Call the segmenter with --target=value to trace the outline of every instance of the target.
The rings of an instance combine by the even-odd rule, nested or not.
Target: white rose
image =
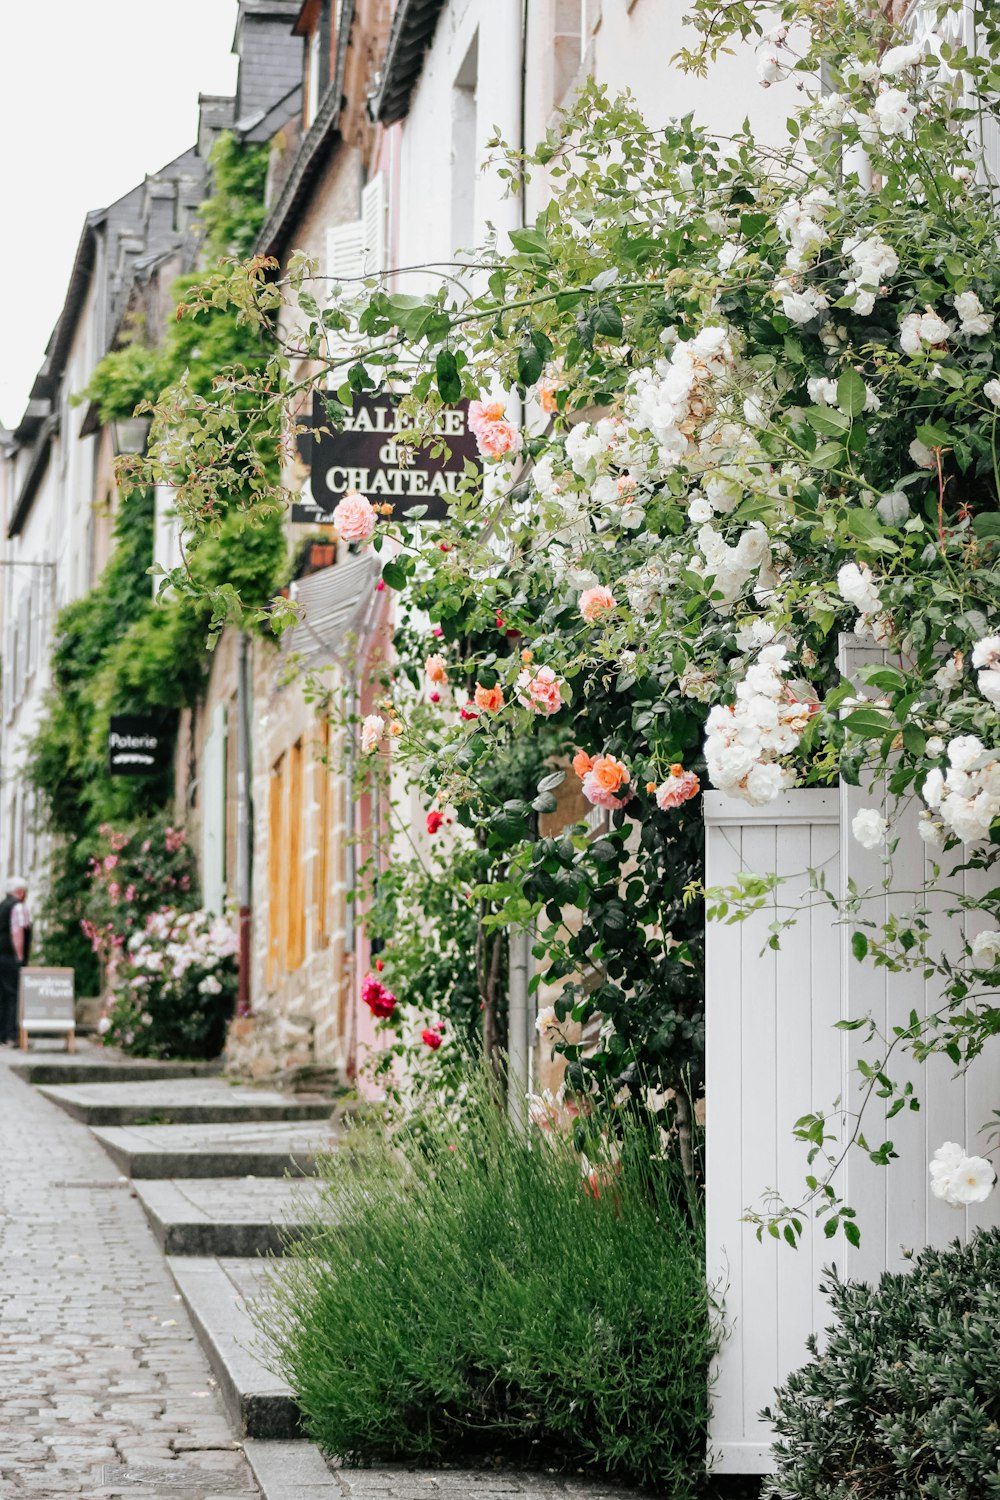
[[[904,91],[897,89],[888,89],[875,100],[874,110],[878,127],[882,134],[888,136],[900,136],[907,132],[915,112],[913,105]]]
[[[982,638],[974,644],[971,655],[972,666],[977,669],[994,668],[1000,665],[1000,636],[993,635]]]
[[[759,51],[757,55],[756,64],[757,75],[762,86],[767,87],[783,78],[786,70],[775,48],[767,48]]]
[[[991,703],[995,706],[1000,706],[1000,670],[994,668],[982,671],[978,674],[977,683],[980,693]]]
[[[951,741],[948,747],[948,757],[950,765],[959,771],[966,772],[971,770],[984,752],[984,747],[981,741],[975,735],[967,735],[957,737]]]
[[[875,808],[861,808],[855,815],[852,821],[852,831],[855,838],[864,848],[871,850],[884,843],[889,823]]]
[[[961,332],[970,336],[985,335],[991,331],[994,320],[993,315],[986,313],[980,300],[974,292],[970,291],[954,296],[954,305],[960,319]]]
[[[974,958],[978,960],[977,967],[988,968],[993,968],[1000,958],[1000,931],[994,929],[978,933],[973,939],[971,945]]]
[[[539,1010],[536,1017],[535,1026],[537,1032],[544,1039],[549,1040],[555,1035],[559,1035],[559,1024],[554,1007],[548,1006]]]
[[[996,379],[992,379],[984,385],[983,392],[989,401],[996,406],[1000,408],[1000,380]]]
[[[821,377],[814,377],[807,380],[807,388],[810,399],[814,404],[833,406],[837,401],[837,382],[831,378]]]
[[[990,1163],[981,1157],[965,1155],[963,1149],[953,1142],[946,1142],[935,1154],[930,1165],[931,1187],[933,1195],[953,1207],[960,1208],[985,1201],[995,1184],[995,1173]]]
[[[921,352],[922,347],[921,334],[921,315],[916,313],[910,313],[903,318],[900,327],[900,343],[904,352],[911,355],[915,355]]]
[[[943,849],[945,841],[945,831],[943,823],[932,817],[930,813],[924,810],[920,814],[918,820],[918,833],[925,844],[939,851]]]
[[[386,726],[384,718],[377,714],[369,714],[363,719],[361,730],[361,748],[363,754],[372,754],[377,750],[385,731]]]
[[[746,779],[746,798],[752,805],[759,806],[773,802],[791,780],[790,773],[775,762],[756,763],[748,773]]]
[[[917,42],[894,47],[887,50],[880,59],[878,67],[883,77],[892,77],[902,71],[918,64],[922,54],[922,48]]]
[[[932,758],[937,758],[944,754],[945,748],[945,742],[941,736],[931,736],[926,743],[926,753]]]
[[[922,794],[924,800],[931,809],[938,810],[941,806],[945,789],[944,775],[940,769],[935,767],[928,773],[923,785]]]
[[[828,305],[826,296],[810,288],[802,292],[787,292],[782,295],[781,300],[782,311],[793,322],[799,324],[807,323],[819,315]]]
[[[689,505],[687,514],[689,520],[694,524],[701,525],[712,519],[714,512],[710,502],[703,497],[699,496],[692,499]]]
[[[909,456],[919,468],[936,469],[936,459],[933,450],[916,437],[911,442],[908,449]]]
[[[920,317],[920,337],[923,343],[932,346],[937,346],[946,342],[952,330],[952,325],[947,323],[931,310]]]
[[[872,614],[879,608],[881,601],[870,570],[866,564],[847,563],[840,567],[837,577],[837,587],[842,598],[863,614]]]

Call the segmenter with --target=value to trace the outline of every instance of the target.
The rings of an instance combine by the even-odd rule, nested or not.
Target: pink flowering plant
[[[104,1042],[137,1057],[207,1059],[220,1055],[235,1004],[237,985],[237,934],[231,919],[206,911],[164,907],[151,913],[136,927],[117,956],[110,990],[98,1028]]]
[[[303,260],[239,310],[269,327],[276,298],[298,303],[296,343],[277,352],[265,378],[233,382],[264,400],[289,400],[288,358],[325,362],[332,374],[331,426],[360,389],[395,387],[415,442],[440,448],[440,409],[466,397],[482,463],[468,466],[442,524],[385,517],[370,535],[400,621],[384,708],[362,733],[368,775],[387,751],[499,861],[494,927],[533,923],[539,970],[562,988],[556,1019],[602,1020],[596,1051],[556,1040],[580,1089],[699,1086],[703,1023],[702,788],[765,807],[791,787],[885,779],[886,795],[855,819],[854,837],[885,855],[885,889],[892,889],[898,823],[911,805],[936,863],[904,922],[879,923],[856,903],[843,906],[859,960],[918,972],[939,987],[940,1003],[898,1035],[865,1021],[871,1048],[845,1138],[885,1164],[893,1140],[869,1138],[858,1122],[873,1097],[890,1113],[915,1107],[912,1091],[893,1084],[892,1053],[942,1051],[963,1067],[995,1030],[1000,961],[1000,887],[967,897],[951,871],[992,865],[1000,821],[1000,624],[996,578],[1000,517],[997,189],[982,143],[996,127],[1000,39],[988,15],[973,53],[948,6],[920,43],[902,35],[878,5],[778,4],[765,34],[757,6],[698,3],[691,8],[699,39],[684,61],[696,70],[733,36],[755,37],[761,86],[790,86],[788,140],[761,145],[747,128],[722,141],[687,119],[652,131],[631,103],[591,83],[537,149],[522,156],[493,144],[512,185],[544,172],[552,193],[541,212],[421,296],[404,295],[388,277],[327,290]],[[855,1239],[858,1227],[833,1190],[832,1110],[799,1123],[810,1156],[808,1196],[772,1203],[761,1226],[795,1239],[806,1209]],[[484,774],[542,732],[555,740],[533,795],[499,796]],[[930,889],[942,882],[955,920],[973,910],[981,931],[958,967],[931,942]],[[711,913],[733,917],[776,899],[776,879],[763,870],[710,899]],[[591,812],[586,822],[543,836],[539,825],[568,774]],[[963,1143],[946,1143],[948,1193],[979,1192],[987,1175]],[[849,681],[838,668],[838,637],[847,632],[867,643],[873,659]],[[197,531],[207,481],[204,466],[177,506]],[[331,357],[328,330],[353,347]]]
[[[111,981],[119,957],[137,928],[141,928],[149,914],[167,905],[183,910],[198,905],[197,867],[185,833],[164,813],[137,825],[117,828],[107,824],[100,828],[100,840],[90,860],[90,882],[84,900],[83,930],[100,962],[105,979]]]

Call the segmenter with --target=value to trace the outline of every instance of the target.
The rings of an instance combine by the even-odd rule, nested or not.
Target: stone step
[[[135,1183],[135,1191],[162,1250],[166,1255],[233,1258],[283,1254],[289,1238],[301,1237],[308,1230],[321,1187],[315,1180],[248,1177],[143,1181]]]
[[[197,1125],[163,1125],[93,1128],[93,1134],[122,1172],[135,1180],[156,1178],[175,1179],[238,1177],[278,1178],[314,1174],[317,1156],[335,1149],[339,1140],[333,1129],[322,1123],[277,1121]]]
[[[79,1053],[60,1056],[50,1054],[22,1054],[9,1063],[10,1071],[28,1083],[35,1085],[96,1084],[210,1077],[218,1076],[223,1068],[221,1062],[194,1062],[140,1061],[109,1053],[102,1049],[88,1049]]]
[[[244,1444],[244,1451],[261,1493],[261,1500],[343,1500],[344,1492],[320,1451],[314,1444],[304,1441],[289,1442],[247,1439]]]
[[[73,1116],[92,1126],[181,1123],[226,1123],[246,1121],[299,1121],[329,1119],[334,1107],[332,1099],[292,1096],[244,1085],[231,1085],[221,1078],[192,1078],[126,1082],[42,1086],[39,1092]]]
[[[246,1301],[258,1295],[269,1263],[262,1260],[167,1256],[167,1265],[192,1321],[218,1384],[222,1399],[237,1438],[290,1439],[298,1437],[301,1417],[290,1388],[261,1362],[259,1354],[260,1337],[246,1307]]]

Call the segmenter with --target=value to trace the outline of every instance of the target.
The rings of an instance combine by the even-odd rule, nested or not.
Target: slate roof
[[[372,104],[372,116],[386,127],[402,119],[407,115],[413,90],[422,69],[424,56],[431,42],[446,0],[400,0],[394,13],[377,93]]]

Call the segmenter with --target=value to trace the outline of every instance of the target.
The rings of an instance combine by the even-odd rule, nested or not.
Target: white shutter
[[[327,263],[327,275],[334,280],[347,280],[361,277],[364,273],[364,263],[365,247],[363,222],[359,219],[348,223],[328,227],[326,241]]]
[[[210,731],[205,740],[202,755],[201,798],[202,848],[202,891],[204,908],[215,913],[221,913],[225,903],[225,823],[226,801],[226,751],[227,729],[225,707],[221,703],[216,705],[212,717]]]
[[[377,274],[386,270],[386,196],[384,188],[385,178],[380,171],[362,190],[362,218],[364,229],[365,270],[367,274]]]

